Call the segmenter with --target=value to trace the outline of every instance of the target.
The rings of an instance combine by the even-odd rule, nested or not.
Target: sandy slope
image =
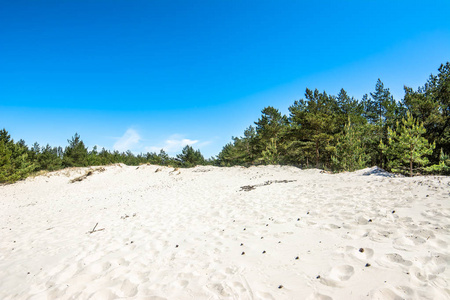
[[[392,178],[383,173],[370,175],[370,170],[335,175],[289,167],[216,168],[204,167],[177,170],[152,166],[131,167],[110,165],[104,172],[97,171],[83,181],[70,183],[72,179],[85,173],[86,169],[63,170],[0,188],[0,299],[112,299],[119,298],[142,299],[450,299],[450,179],[445,177]],[[255,189],[244,191],[241,186],[255,185]],[[89,233],[97,223],[96,232]]]

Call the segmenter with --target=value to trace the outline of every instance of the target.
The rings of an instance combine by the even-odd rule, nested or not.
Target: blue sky
[[[424,84],[431,73],[436,74],[440,64],[450,61],[450,1],[378,0],[356,1],[215,1],[160,1],[106,0],[0,1],[0,124],[17,140],[22,138],[30,145],[37,141],[40,145],[65,146],[76,131],[87,145],[122,151],[128,148],[136,153],[165,149],[171,155],[178,153],[184,145],[190,144],[208,157],[218,154],[224,145],[259,118],[262,107],[271,105],[286,113],[295,100],[303,98],[306,87],[337,94],[341,87],[356,98],[373,91],[378,77],[399,101],[403,96],[403,84],[415,88]]]

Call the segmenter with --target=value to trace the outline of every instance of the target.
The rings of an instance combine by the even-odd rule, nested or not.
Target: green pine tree
[[[16,143],[13,141],[7,131],[4,129],[0,131],[0,182],[6,182],[11,183],[25,178],[38,167],[32,162],[28,155],[29,150],[24,141],[22,140]]]
[[[342,134],[338,139],[335,149],[335,153],[332,157],[333,166],[335,170],[354,171],[366,167],[369,157],[366,152],[364,141],[365,137],[364,126],[356,126],[351,123],[349,118],[347,123]]]
[[[63,165],[66,167],[84,167],[88,166],[88,151],[80,137],[76,132],[70,141],[68,140],[69,145],[65,148],[63,160]]]
[[[431,155],[435,146],[434,144],[429,144],[427,140],[423,136],[426,132],[422,122],[420,123],[414,119],[410,112],[408,111],[406,119],[402,118],[402,126],[397,122],[396,130],[388,129],[388,142],[386,146],[381,139],[380,144],[380,149],[385,153],[389,160],[388,165],[394,172],[407,173],[411,176],[413,176],[413,171],[421,169],[421,166],[425,166],[429,163],[427,155]]]

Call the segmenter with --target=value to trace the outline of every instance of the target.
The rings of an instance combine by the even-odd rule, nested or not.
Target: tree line
[[[42,147],[36,142],[30,149],[22,139],[16,142],[11,138],[7,131],[4,129],[0,131],[0,182],[13,182],[28,177],[31,173],[44,170],[49,171],[53,171],[70,167],[82,167],[108,165],[112,164],[121,163],[128,165],[139,165],[148,163],[163,166],[186,167],[192,167],[198,165],[214,164],[212,159],[205,159],[199,150],[194,150],[193,147],[188,145],[183,148],[182,152],[175,157],[170,157],[163,149],[158,153],[150,152],[143,154],[136,155],[129,151],[124,152],[114,151],[110,151],[103,148],[99,152],[95,145],[90,151],[85,145],[80,136],[76,133],[72,138],[68,140],[68,144],[64,149],[61,147],[52,147],[48,144]]]
[[[152,164],[179,167],[191,167],[199,165],[233,166],[237,165],[246,166],[266,164],[278,164],[321,168],[334,171],[351,171],[375,165],[393,172],[403,173],[411,176],[415,174],[450,174],[450,62],[439,66],[438,75],[430,75],[425,85],[415,90],[409,87],[404,87],[405,95],[402,101],[396,101],[381,80],[377,81],[374,91],[365,95],[359,100],[352,97],[342,88],[337,96],[306,88],[304,99],[296,100],[289,108],[289,115],[282,115],[278,109],[271,106],[265,107],[259,119],[246,129],[241,137],[232,137],[232,142],[226,144],[216,157],[205,159],[200,151],[188,145],[175,157],[170,157],[164,150],[135,155],[130,151],[122,152],[103,149],[99,151],[96,146],[89,151],[77,133],[69,141],[65,148],[47,145],[42,147],[36,142],[29,148],[23,140],[15,142],[5,129],[0,130],[0,182],[12,182],[25,178],[32,173],[42,170],[52,171],[70,167],[84,167],[122,163],[129,165]]]
[[[271,106],[265,107],[260,118],[245,130],[242,137],[232,137],[232,142],[228,143],[219,154],[216,163],[222,166],[265,164],[281,164],[301,166],[307,168],[312,166],[335,171],[351,171],[375,165],[390,171],[412,175],[419,173],[449,174],[450,168],[449,152],[450,148],[450,62],[439,66],[438,75],[430,75],[425,85],[415,90],[409,87],[404,87],[405,95],[402,101],[396,101],[390,92],[378,78],[374,92],[365,95],[359,100],[349,96],[343,88],[337,96],[306,88],[305,98],[294,102],[289,108],[289,116],[281,114],[279,110]]]

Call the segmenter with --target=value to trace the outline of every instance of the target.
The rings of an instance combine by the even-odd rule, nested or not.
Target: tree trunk
[[[316,142],[316,168],[319,168],[319,144],[320,143]]]
[[[410,177],[414,176],[413,175],[413,149],[411,149],[410,154]]]

